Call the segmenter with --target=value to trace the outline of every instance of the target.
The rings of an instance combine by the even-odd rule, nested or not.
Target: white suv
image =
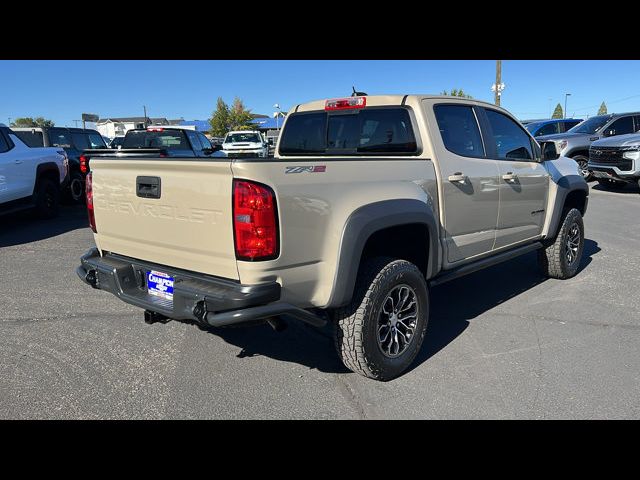
[[[268,155],[268,144],[259,131],[230,131],[225,138],[222,147],[222,151],[229,157],[261,157],[266,158]]]
[[[63,148],[51,147],[32,148],[28,146],[18,138],[12,130],[4,125],[0,124],[0,213],[7,213],[35,207],[40,217],[49,218],[57,215],[61,188],[68,182],[68,158]]]

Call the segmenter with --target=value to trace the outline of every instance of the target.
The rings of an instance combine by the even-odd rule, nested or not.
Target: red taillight
[[[94,206],[93,201],[92,178],[92,173],[88,173],[86,177],[85,183],[86,201],[88,214],[89,224],[94,233],[97,233],[95,221]]]
[[[152,132],[162,132],[165,130],[162,128],[149,128],[151,127],[147,128],[147,131]]]
[[[278,254],[278,233],[276,204],[274,192],[267,186],[243,180],[234,180],[233,189],[233,219],[235,239],[236,258],[240,260],[265,260],[275,258]]]
[[[84,174],[86,174],[88,171],[88,160],[86,156],[84,155],[80,155],[79,159],[80,167],[80,171]]]
[[[334,99],[326,100],[325,106],[325,110],[334,110],[351,109],[364,108],[366,105],[366,97],[350,97],[348,98],[338,99]]]

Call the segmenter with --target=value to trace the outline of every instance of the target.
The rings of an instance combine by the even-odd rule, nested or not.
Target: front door
[[[425,114],[429,117],[428,126],[437,125],[438,130],[430,131],[434,150],[438,160],[436,167],[439,171],[442,197],[442,207],[441,219],[444,229],[444,241],[446,248],[446,259],[448,264],[460,262],[490,252],[494,245],[499,206],[499,170],[497,161],[487,157],[477,118],[477,107],[468,104],[450,103],[438,100],[424,100]]]
[[[546,171],[535,155],[531,138],[520,125],[504,113],[488,108],[483,108],[484,114],[483,122],[487,149],[490,157],[496,159],[499,171],[500,208],[494,248],[496,249],[533,239],[541,234],[545,217],[549,182],[549,177]]]

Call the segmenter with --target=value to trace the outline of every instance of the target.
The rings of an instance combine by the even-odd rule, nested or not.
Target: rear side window
[[[168,131],[165,130],[161,131],[128,131],[122,144],[122,149],[135,148],[161,148],[171,150],[181,150],[190,149],[185,135],[183,131],[175,130]]]
[[[33,132],[29,131],[14,131],[15,135],[28,146],[33,148],[44,147],[43,133],[37,131]]]
[[[385,153],[417,153],[417,145],[408,111],[404,108],[370,108],[354,112],[330,114],[326,112],[291,114],[288,120],[280,141],[280,154],[303,154],[318,153],[347,155]]]
[[[558,129],[559,124],[557,122],[553,122],[555,123],[551,123],[544,125],[537,130],[535,134],[536,137],[539,136],[562,133],[558,131]]]
[[[473,157],[484,157],[485,153],[479,127],[475,116],[471,107],[462,105],[435,105],[434,110],[440,133],[446,149],[458,155]]]
[[[503,114],[493,110],[485,109],[486,114],[491,128],[496,149],[498,159],[521,160],[532,160],[533,156],[530,138],[521,127],[510,118]]]
[[[50,145],[56,147],[71,148],[72,144],[70,132],[62,129],[51,129],[48,133],[49,135]]]

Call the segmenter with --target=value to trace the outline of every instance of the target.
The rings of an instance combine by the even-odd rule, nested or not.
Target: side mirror
[[[610,136],[615,136],[615,129],[610,129],[605,132],[605,136],[609,137]]]
[[[209,155],[213,154],[216,150],[215,149],[206,147],[202,149],[203,154],[208,155]]]
[[[550,141],[548,142],[541,142],[540,146],[542,151],[541,157],[542,161],[553,160],[557,159],[560,156],[556,149],[556,145],[555,142]]]

